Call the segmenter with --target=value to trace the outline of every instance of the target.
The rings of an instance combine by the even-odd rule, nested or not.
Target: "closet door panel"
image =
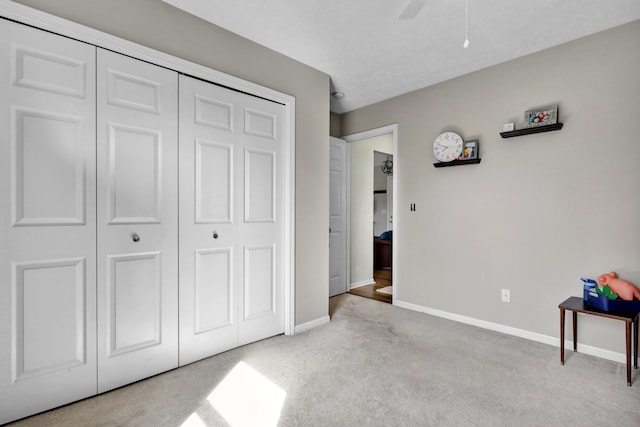
[[[275,255],[274,253],[275,245],[261,247],[245,247],[244,267],[244,275],[245,279],[244,284],[244,318],[248,320],[266,315],[274,315],[276,310]]]
[[[98,48],[98,191],[98,385],[101,392],[174,368],[178,365],[177,178],[177,73],[140,61]]]
[[[237,110],[223,88],[184,76],[180,76],[180,110],[181,114],[180,131],[180,364],[183,365],[238,346],[237,259],[235,220],[235,209],[237,182],[235,168]]]
[[[210,250],[195,250],[194,313],[195,317],[194,334],[199,334],[230,326],[233,324],[234,287],[232,269],[233,262],[231,248],[221,248]]]
[[[271,151],[263,151],[246,149],[245,154],[245,186],[244,190],[245,200],[245,216],[244,221],[250,223],[272,223],[276,221],[275,216],[276,192],[275,183],[276,185],[275,163],[276,161],[275,152]]]
[[[157,224],[161,222],[161,210],[162,172],[161,155],[162,151],[161,140],[162,134],[158,130],[111,124],[108,129],[107,190],[109,217],[109,224],[127,223],[150,224]]]
[[[109,343],[108,350],[108,358],[132,351],[155,346],[160,344],[161,308],[161,285],[159,252],[151,253],[109,256],[107,303],[110,311],[108,315],[109,323],[106,327]]]
[[[21,331],[15,337],[15,350],[16,354],[15,379],[23,379],[58,370],[83,364],[86,350],[83,345],[84,321],[84,289],[85,259],[69,259],[67,260],[50,260],[42,262],[17,263],[13,265],[16,331]],[[47,313],[47,321],[57,326],[53,330],[43,327],[41,313]],[[56,307],[55,311],[50,310],[50,306]]]
[[[95,252],[95,47],[7,21],[0,20],[0,397],[0,424],[96,394],[96,378],[95,329],[96,273]]]
[[[202,224],[231,223],[233,213],[232,198],[234,182],[233,177],[233,147],[204,140],[195,140],[194,165],[190,165],[190,169],[194,169],[195,189],[195,223]]]
[[[243,148],[243,156],[239,160],[239,167],[242,172],[243,203],[238,207],[242,213],[238,230],[238,243],[243,253],[243,263],[240,269],[241,301],[239,316],[239,341],[240,345],[278,334],[284,331],[284,202],[284,106],[258,98],[242,94],[243,107],[242,112],[243,124],[239,139],[240,143]]]
[[[76,225],[83,224],[85,219],[85,140],[83,117],[62,115],[54,113],[14,107],[13,116],[15,135],[13,146],[14,177],[13,223],[18,226],[29,225]]]
[[[180,76],[180,337],[180,365],[185,364],[251,342],[278,334],[284,331],[283,292],[284,193],[283,182],[283,106],[278,104],[187,77]]]

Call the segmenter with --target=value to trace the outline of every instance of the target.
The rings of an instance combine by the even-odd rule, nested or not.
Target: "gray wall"
[[[332,136],[338,138],[342,136],[341,129],[341,115],[331,112],[330,115],[330,136]]]
[[[344,136],[398,122],[398,152],[395,178],[398,182],[398,211],[394,213],[398,228],[393,238],[398,258],[398,268],[394,272],[399,300],[555,337],[559,336],[558,304],[570,295],[582,296],[580,277],[616,270],[622,277],[640,285],[640,36],[640,20],[638,21],[342,115],[341,131]],[[431,151],[433,139],[444,130],[457,131],[466,139],[479,139],[482,164],[436,169]],[[563,130],[502,140],[499,134],[503,123],[516,121],[516,128],[521,125],[523,112],[529,107],[558,103]],[[579,342],[618,352],[624,352],[624,329],[620,323],[606,319],[580,318]],[[500,302],[500,288],[511,288],[511,304]],[[409,212],[409,203],[416,203],[417,212]]]
[[[328,314],[328,230],[329,79],[327,75],[176,9],[158,0],[18,0],[18,2],[182,58],[291,95],[296,97],[296,279],[296,306],[295,321],[297,325],[324,317]]]

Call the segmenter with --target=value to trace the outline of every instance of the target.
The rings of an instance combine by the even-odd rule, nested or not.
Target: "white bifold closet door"
[[[96,293],[95,232],[95,50],[92,46],[0,19],[0,424],[89,396],[96,393]]]
[[[284,332],[285,214],[285,106],[185,76],[173,71],[77,41],[0,19],[0,424],[116,388],[220,352]]]
[[[282,333],[284,329],[284,295],[283,291],[284,255],[284,109],[282,105],[185,76],[180,76],[180,361],[181,365],[251,342]]]
[[[178,366],[178,289],[177,98],[177,73],[154,65],[98,48],[97,68],[97,243],[98,380],[98,391],[102,392],[174,368]]]

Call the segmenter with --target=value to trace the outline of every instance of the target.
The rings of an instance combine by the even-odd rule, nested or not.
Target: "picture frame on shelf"
[[[463,145],[463,151],[461,156],[461,160],[467,160],[478,159],[479,147],[479,140],[471,140],[469,141],[465,141]]]
[[[544,106],[532,108],[524,112],[524,127],[527,128],[543,126],[554,124],[558,122],[558,104],[553,104]]]
[[[505,132],[514,131],[515,127],[513,122],[509,123],[507,123],[503,124],[502,131],[503,132]]]

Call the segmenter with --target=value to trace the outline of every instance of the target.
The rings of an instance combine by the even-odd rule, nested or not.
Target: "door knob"
[[[215,231],[214,231],[212,236],[215,240],[216,239],[219,237],[219,234]]]
[[[132,237],[133,242],[138,242],[140,240],[140,236],[136,233],[132,233],[131,237]]]

